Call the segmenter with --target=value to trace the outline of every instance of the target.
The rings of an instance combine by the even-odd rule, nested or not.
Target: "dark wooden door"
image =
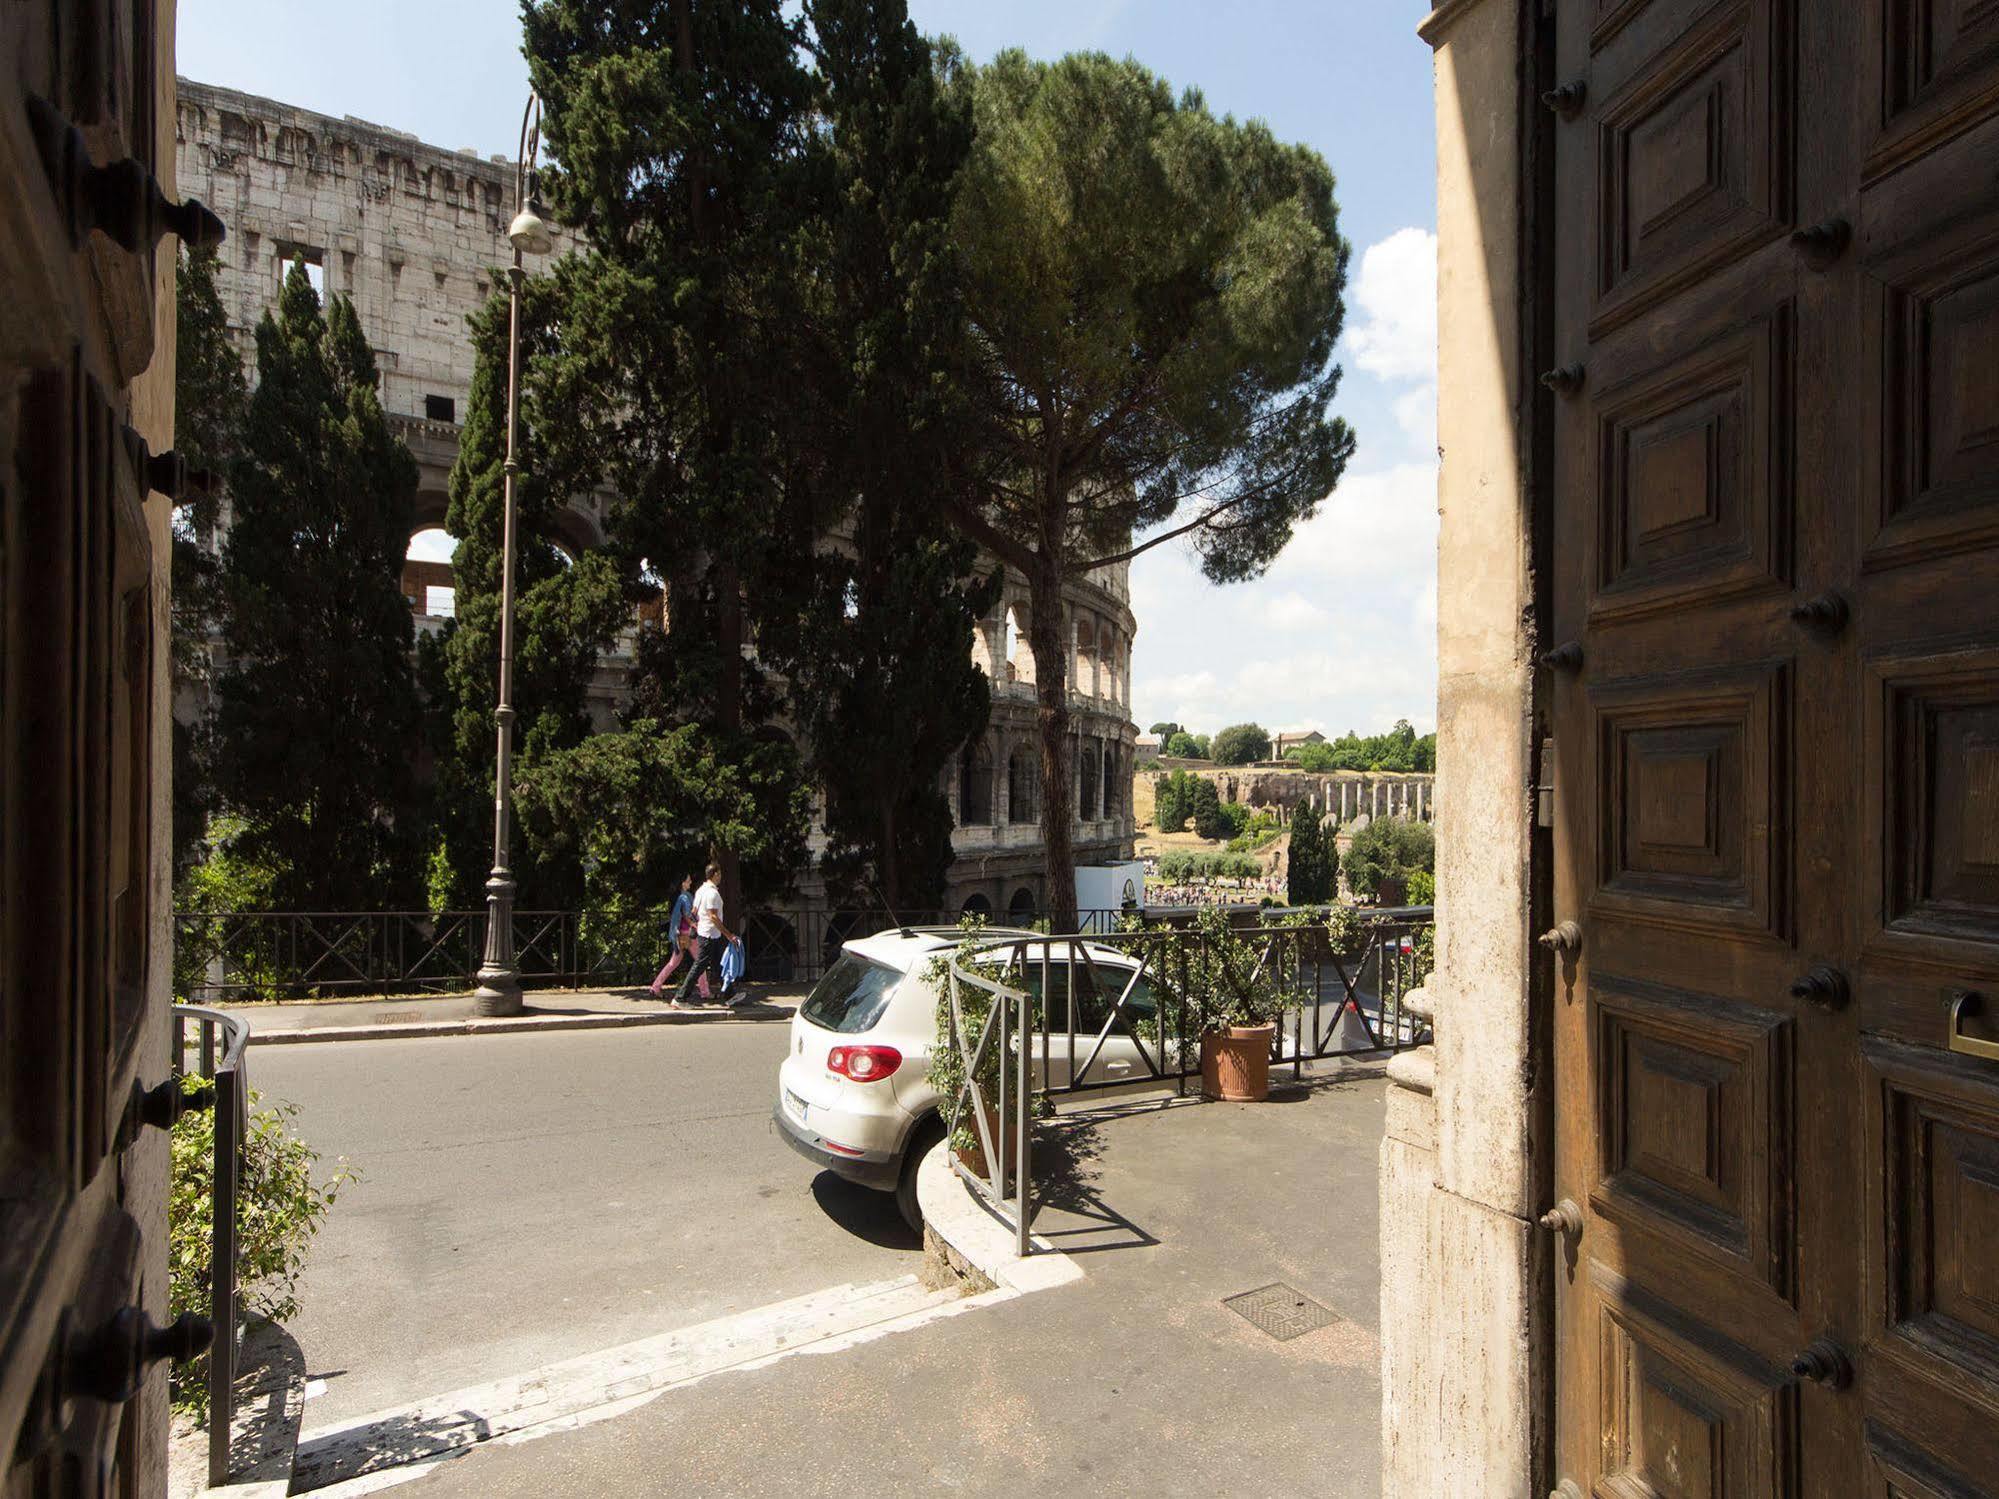
[[[1999,1045],[1999,941],[1999,5],[1965,0],[1558,0],[1556,131],[1553,646],[1578,645],[1548,669],[1557,758],[1556,914],[1580,927],[1580,947],[1556,954],[1557,1196],[1574,1206],[1557,1258],[1557,1475],[1581,1495],[1999,1496]]]
[[[172,304],[156,258],[175,254],[174,239],[158,240],[148,185],[159,154],[161,33],[152,0],[31,1],[0,6],[0,1100],[0,1490],[11,1499],[163,1493],[166,1407],[160,1343],[147,1347],[148,1318],[164,1320],[166,1155],[160,1132],[138,1122],[134,1095],[167,1077],[166,1023],[153,916],[167,896],[152,842],[163,601],[155,588],[155,541],[164,535],[163,501],[148,515],[149,453],[134,423],[159,433],[170,420],[170,382],[133,392],[158,347],[171,350]]]

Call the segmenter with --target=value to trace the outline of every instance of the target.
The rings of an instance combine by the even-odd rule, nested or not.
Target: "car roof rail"
[[[935,925],[921,925],[884,929],[903,936],[968,936],[960,925]],[[993,927],[989,926],[980,930],[976,935],[980,938],[990,937],[1001,938],[1036,938],[1049,935],[1022,928]]]

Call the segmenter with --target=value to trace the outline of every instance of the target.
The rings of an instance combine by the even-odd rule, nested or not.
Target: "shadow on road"
[[[828,1218],[851,1234],[879,1247],[916,1252],[922,1248],[921,1234],[907,1226],[897,1208],[894,1196],[849,1182],[826,1170],[813,1179],[811,1190],[815,1199]]]

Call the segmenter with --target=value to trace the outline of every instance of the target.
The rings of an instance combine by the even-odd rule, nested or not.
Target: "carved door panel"
[[[1556,912],[1581,934],[1556,953],[1557,1195],[1557,1476],[1583,1495],[1978,1495],[1999,1489],[1999,1063],[1950,1052],[1944,998],[1991,990],[1957,1006],[1967,1034],[1999,1033],[1999,361],[1999,119],[1999,8],[1944,0],[1817,5],[1801,0],[1561,0],[1556,178],[1552,646],[1575,645],[1548,668],[1557,765]]]
[[[138,1118],[137,1094],[166,1080],[166,1016],[151,1001],[153,911],[166,892],[151,842],[157,692],[153,539],[145,506],[158,467],[137,435],[131,383],[152,360],[159,304],[155,255],[174,255],[151,174],[159,148],[155,90],[161,49],[152,0],[0,6],[0,285],[8,288],[0,319],[0,1436],[0,1493],[44,1499],[147,1493],[164,1488],[164,1340],[145,1318],[165,1319],[164,1142]]]
[[[1999,1041],[1999,176],[1999,8],[1962,1],[1880,6],[1856,41],[1854,314],[1861,333],[1855,451],[1859,503],[1852,521],[1856,810],[1862,839],[1852,895],[1861,1056],[1855,1110],[1866,1131],[1858,1403],[1867,1451],[1867,1495],[1999,1495]]]

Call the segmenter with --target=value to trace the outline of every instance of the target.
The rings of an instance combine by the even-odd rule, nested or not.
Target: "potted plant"
[[[1300,998],[1285,981],[1287,971],[1296,973],[1296,960],[1287,963],[1284,939],[1246,938],[1234,930],[1221,911],[1205,911],[1186,940],[1187,997],[1199,1034],[1203,1090],[1208,1096],[1228,1101],[1261,1101],[1268,1096],[1270,1054],[1280,1015]]]
[[[1326,939],[1331,954],[1335,959],[1351,961],[1365,954],[1370,934],[1369,924],[1363,921],[1356,906],[1349,903],[1336,902],[1329,909],[1325,924]]]
[[[923,974],[936,996],[936,1022],[928,1076],[947,1124],[967,1081],[967,1069],[953,1038],[950,967],[953,960],[987,977],[1004,981],[1006,964],[1002,955],[970,958],[983,939],[983,919],[969,916],[961,925],[966,934],[955,950],[933,957]],[[1003,1057],[1006,1053],[996,1034],[979,1057],[977,1102],[968,1095],[948,1143],[959,1161],[980,1180],[992,1179],[975,1110],[984,1114],[987,1135],[995,1141],[1003,1157],[1000,1174],[1002,1189],[1011,1175],[1017,1137],[1013,1117],[1001,1120],[998,1110]],[[959,1020],[967,1049],[976,1050],[996,998],[989,991],[972,984],[961,984],[959,994]]]

